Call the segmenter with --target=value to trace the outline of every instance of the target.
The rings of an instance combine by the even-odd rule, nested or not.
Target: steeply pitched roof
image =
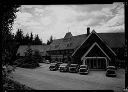
[[[42,55],[42,56],[46,55],[46,51],[54,50],[58,50],[71,49],[75,49],[79,47],[86,39],[87,38],[87,34],[84,34],[80,35],[74,36],[64,39],[64,38],[53,40],[53,42],[49,45],[51,46],[47,45],[32,45],[30,46],[33,50],[36,49],[40,51]],[[101,37],[105,43],[107,43],[109,47],[114,48],[122,47],[125,43],[125,33],[97,33],[99,37]],[[18,48],[17,55],[19,52],[20,56],[24,56],[24,53],[28,47],[27,45],[22,45]]]
[[[115,48],[118,47],[116,48],[121,47],[125,44],[125,33],[121,32],[123,33],[98,33],[99,36],[112,48]]]
[[[85,40],[87,38],[87,34],[81,34],[83,35],[72,36],[71,38],[67,39],[62,38],[60,39],[53,40],[53,41],[50,45],[50,49],[48,50],[55,50],[70,49],[75,49],[81,45]],[[105,43],[107,43],[111,48],[122,47],[125,43],[125,34],[123,33],[97,33],[99,37],[101,37]]]
[[[85,57],[87,53],[90,52],[90,51],[95,45],[99,46],[97,47],[100,48],[101,51],[105,53],[104,54],[111,60],[111,58],[115,57],[116,55],[114,51],[106,44],[105,43],[101,37],[99,37],[95,31],[92,31],[91,33],[81,45],[82,46],[80,46],[76,49],[72,55],[72,57],[74,57],[81,58],[79,57],[83,56],[84,52],[85,54],[86,52]]]
[[[73,49],[77,47],[83,42],[86,37],[85,35],[82,35],[78,36],[74,36],[70,38],[64,39],[65,38],[59,39],[53,40],[53,41],[50,45],[50,49],[48,50],[55,50],[68,49]]]
[[[40,51],[42,56],[45,56],[46,55],[46,51],[50,48],[49,47],[48,45],[32,45],[29,47],[33,50],[39,50]],[[20,56],[25,56],[25,53],[23,53],[27,50],[28,46],[26,45],[22,45],[18,48],[17,55],[19,52]]]

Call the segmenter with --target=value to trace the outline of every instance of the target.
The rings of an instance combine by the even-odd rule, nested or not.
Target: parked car
[[[69,68],[69,72],[78,72],[79,66],[78,64],[70,64]]]
[[[116,70],[116,67],[114,66],[107,66],[107,69],[112,69]]]
[[[108,76],[115,77],[116,77],[116,70],[115,66],[108,66],[106,72],[106,76],[107,76],[110,77]]]
[[[87,65],[80,65],[79,69],[79,73],[82,74],[88,74],[89,73],[89,69]]]
[[[64,63],[62,62],[57,62],[58,66],[58,67],[62,64]]]
[[[48,60],[45,61],[46,64],[50,64],[50,61]]]
[[[49,68],[52,72],[52,70],[55,71],[53,70],[58,70],[58,64],[56,63],[51,63]]]
[[[61,64],[60,63],[59,70],[61,72],[67,72],[69,69],[69,64],[65,63]]]

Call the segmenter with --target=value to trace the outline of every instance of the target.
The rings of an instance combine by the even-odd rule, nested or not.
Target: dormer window
[[[70,32],[66,33],[66,34],[64,38],[71,38],[72,36],[71,32]]]
[[[66,41],[72,40],[71,39],[72,35],[71,32],[70,32],[66,33],[66,34],[63,40]]]

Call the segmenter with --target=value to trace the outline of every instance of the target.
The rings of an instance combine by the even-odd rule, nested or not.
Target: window
[[[69,43],[68,42],[67,47],[69,47],[73,44],[71,43]]]

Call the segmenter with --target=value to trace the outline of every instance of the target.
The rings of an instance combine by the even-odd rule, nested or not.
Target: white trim
[[[98,36],[98,34],[93,30],[87,37],[85,41],[77,48],[71,56],[73,56],[76,52],[84,43],[91,35],[93,33],[95,33],[102,41],[103,42],[104,42],[103,39],[102,40],[100,36]],[[111,53],[112,51],[114,55],[117,56],[115,52],[106,44],[105,44],[111,51]]]
[[[74,52],[71,56],[73,56],[76,52],[84,43],[91,35],[93,33],[91,32],[87,37],[85,40],[84,42],[83,40],[83,42]]]
[[[108,62],[106,57],[85,57],[87,58],[83,60],[83,64],[85,65],[86,60],[89,58],[104,58],[106,61],[106,68],[108,66]]]
[[[85,57],[88,58],[107,58],[105,57]]]
[[[87,55],[94,46],[97,45],[100,49],[109,59],[110,61],[111,59],[110,58],[104,51],[97,43],[96,41],[88,50],[82,57],[81,60],[83,60]]]

